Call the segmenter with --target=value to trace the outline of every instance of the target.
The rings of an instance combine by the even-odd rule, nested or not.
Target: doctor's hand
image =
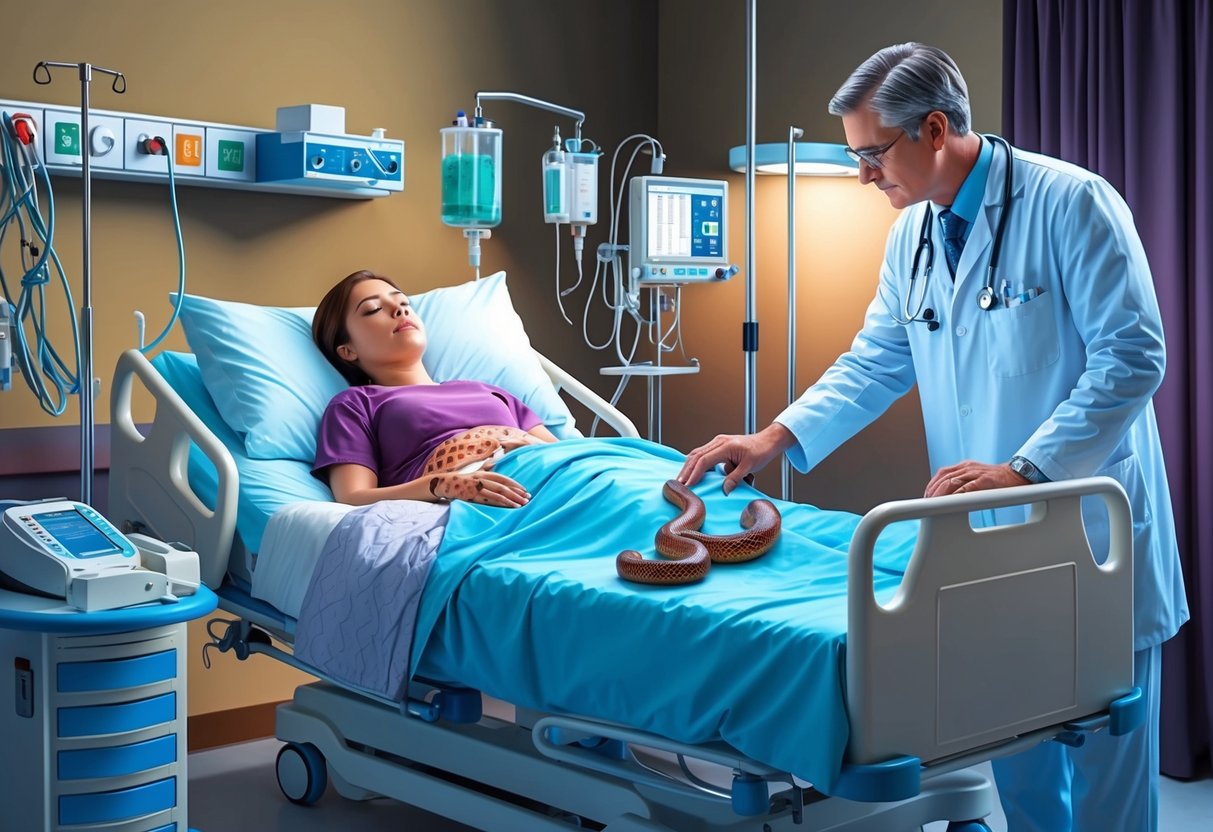
[[[785,427],[777,422],[753,435],[719,435],[706,444],[691,451],[676,480],[690,487],[697,483],[708,470],[719,464],[723,463],[726,476],[722,488],[724,494],[729,494],[748,475],[761,469],[787,449],[796,444],[795,436]]]
[[[1008,487],[1027,485],[1029,481],[1014,471],[1006,464],[989,464],[972,461],[965,461],[940,469],[932,478],[926,488],[924,496],[931,497]]]

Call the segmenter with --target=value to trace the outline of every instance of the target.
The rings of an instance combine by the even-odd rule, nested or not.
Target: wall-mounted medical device
[[[337,188],[351,186],[381,189],[391,191],[402,191],[404,184],[403,170],[404,142],[400,140],[296,132],[257,134],[257,182],[307,184]]]
[[[629,195],[629,276],[640,285],[671,285],[715,281],[729,278],[738,270],[728,262],[727,228],[728,206],[728,182],[721,180],[692,179],[661,176],[644,176],[631,179]]]
[[[320,128],[333,125],[333,120],[311,119],[312,129],[300,129],[306,119],[298,112],[304,109],[314,115],[322,105],[282,108],[296,113],[275,130],[170,117],[89,108],[87,135],[83,135],[80,113],[55,104],[0,100],[0,111],[27,117],[35,132],[48,173],[80,176],[85,153],[89,157],[93,178],[154,182],[167,181],[169,158],[178,182],[184,185],[356,199],[383,197],[404,189],[404,141],[387,138],[379,128],[366,137]],[[267,143],[273,158],[263,172],[258,146],[259,140]],[[159,153],[161,139],[166,153]],[[275,142],[262,136],[279,137]]]
[[[153,601],[175,601],[178,595],[192,594],[200,582],[197,553],[140,535],[125,536],[93,508],[75,501],[56,500],[36,503],[14,505],[4,510],[0,527],[0,575],[16,589],[64,599],[66,603],[84,611],[115,609]]]
[[[256,135],[256,181],[261,182],[308,184],[337,188],[357,187],[376,188],[391,191],[402,191],[404,183],[404,141],[386,138],[382,129],[375,130],[370,137],[346,134],[344,108],[325,105],[299,105],[277,109],[276,132]]]

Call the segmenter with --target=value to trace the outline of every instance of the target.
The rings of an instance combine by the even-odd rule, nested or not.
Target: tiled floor
[[[343,799],[331,788],[313,807],[301,807],[290,803],[281,795],[276,781],[275,759],[281,743],[268,739],[195,753],[188,760],[190,826],[200,832],[327,832],[350,829],[368,832],[408,830],[412,832],[466,832],[467,827],[388,799],[354,802]],[[1213,778],[1187,783],[1162,778],[1161,832],[1209,832],[1213,826]],[[995,832],[1006,832],[1006,823],[1000,810],[988,819]],[[940,823],[927,826],[927,832],[943,832],[947,824]],[[979,769],[989,775],[988,765]]]

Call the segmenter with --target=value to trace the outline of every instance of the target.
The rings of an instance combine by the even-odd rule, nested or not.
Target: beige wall
[[[667,398],[677,396],[678,408],[667,408],[665,441],[686,450],[720,432],[741,432],[744,422],[741,324],[745,316],[745,176],[727,172],[727,150],[746,141],[746,4],[737,0],[664,0],[660,5],[660,134],[669,158],[667,173],[730,178],[731,257],[743,270],[727,284],[701,287],[684,292],[685,330],[689,353],[702,359],[703,373],[666,383]],[[957,60],[969,84],[975,130],[998,131],[1000,124],[1002,3],[994,0],[958,4],[939,0],[908,4],[877,0],[826,3],[801,0],[761,0],[757,3],[756,142],[785,142],[790,123],[805,129],[805,141],[844,142],[840,121],[826,112],[828,100],[854,67],[884,45],[917,39],[943,48]],[[797,184],[797,265],[798,391],[810,384],[850,343],[874,290],[886,232],[897,215],[876,190],[855,181],[802,177]],[[914,392],[807,476],[796,476],[797,500],[861,512],[883,500],[920,495],[929,475],[920,412]],[[758,427],[766,426],[787,402],[787,185],[783,177],[756,177],[755,208],[757,319],[761,328],[758,362]],[[759,486],[778,494],[778,465],[760,474]]]

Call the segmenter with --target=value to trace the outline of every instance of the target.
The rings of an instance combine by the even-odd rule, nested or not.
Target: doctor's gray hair
[[[913,42],[886,47],[877,52],[855,69],[830,101],[828,109],[832,115],[841,116],[854,111],[871,94],[871,108],[880,117],[882,125],[901,128],[912,140],[917,141],[922,120],[934,110],[944,113],[955,132],[962,136],[969,133],[971,118],[967,86],[955,62],[941,49]]]

